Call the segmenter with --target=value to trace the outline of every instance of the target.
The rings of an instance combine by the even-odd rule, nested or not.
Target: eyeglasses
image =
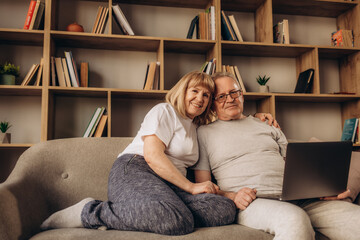
[[[214,100],[220,103],[222,103],[226,101],[228,95],[229,97],[229,94],[231,98],[234,99],[239,97],[241,93],[241,90],[236,90],[232,91],[227,94],[221,94],[215,97],[214,96]]]

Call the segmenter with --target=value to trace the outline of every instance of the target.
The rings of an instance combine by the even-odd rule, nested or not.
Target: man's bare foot
[[[67,208],[54,213],[43,222],[40,227],[43,230],[54,228],[79,228],[83,227],[81,220],[81,214],[82,210],[86,203],[87,203],[94,200],[93,198],[86,198],[76,204],[71,206]]]

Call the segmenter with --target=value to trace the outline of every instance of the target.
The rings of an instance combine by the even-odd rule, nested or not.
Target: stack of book
[[[237,66],[225,65],[223,65],[222,68],[222,72],[228,72],[233,74],[237,80],[241,88],[242,92],[246,92],[246,89],[244,83],[240,74],[240,72]]]
[[[287,19],[283,19],[282,21],[274,25],[273,29],[273,33],[274,43],[289,44],[290,44],[289,31],[289,24]]]
[[[43,69],[44,61],[42,57],[39,64],[33,64],[28,72],[24,78],[21,84],[21,86],[27,86],[29,85],[40,86],[41,84]]]
[[[195,38],[197,39],[210,40],[215,40],[215,34],[216,30],[215,25],[215,7],[211,5],[208,9],[203,12],[201,12],[196,16],[192,19],[187,35],[187,39],[192,39],[195,31],[196,31],[196,35]]]
[[[143,89],[146,90],[159,90],[160,78],[160,62],[150,62],[149,64],[148,62],[147,69],[144,84]]]
[[[126,18],[123,12],[118,4],[116,4],[112,6],[112,7],[114,18],[116,22],[120,28],[122,30],[123,34],[128,35],[135,35],[134,32]]]
[[[354,45],[353,31],[351,30],[347,30],[341,29],[336,32],[333,32],[331,35],[331,44],[332,46],[341,47],[353,47]]]
[[[234,15],[229,15],[227,16],[224,11],[221,11],[221,33],[223,40],[236,41],[244,42],[243,41],[243,39],[235,19]]]
[[[95,111],[89,122],[85,131],[83,137],[100,137],[103,135],[104,131],[107,121],[108,117],[105,113],[105,107],[97,107]]]
[[[72,87],[88,87],[88,62],[82,62],[80,66],[81,66],[80,70],[81,74],[80,77],[77,69],[75,60],[71,51],[64,51],[65,57],[51,57],[51,86]]]
[[[108,18],[109,8],[100,6],[99,5],[97,15],[92,29],[92,33],[98,34],[102,34],[104,31],[106,24]]]
[[[214,74],[216,69],[216,58],[214,58],[209,61],[207,61],[201,66],[200,71],[204,72],[210,75]]]
[[[32,30],[34,30],[43,29],[44,21],[45,1],[46,0],[31,0],[30,3],[28,11],[26,17],[23,29]]]

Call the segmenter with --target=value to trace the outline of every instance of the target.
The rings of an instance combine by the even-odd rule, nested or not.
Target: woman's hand
[[[217,194],[219,187],[215,184],[210,181],[204,181],[206,182],[197,183],[193,183],[193,184],[190,190],[190,193],[194,195],[197,194],[204,193],[208,193]]]
[[[262,121],[264,121],[268,120],[268,124],[271,126],[272,125],[277,128],[280,128],[280,126],[277,121],[273,117],[270,113],[256,113],[255,112],[254,117],[258,118]]]
[[[346,190],[345,192],[338,194],[340,195],[329,197],[323,197],[319,199],[323,200],[343,200],[349,197],[350,197],[351,193],[350,194],[350,189]]]

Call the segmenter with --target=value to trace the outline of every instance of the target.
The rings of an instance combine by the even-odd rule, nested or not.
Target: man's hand
[[[219,187],[215,184],[210,181],[204,181],[206,182],[197,183],[193,183],[191,190],[191,194],[196,195],[194,194],[206,193],[210,193],[217,194],[219,190]]]
[[[270,113],[256,113],[255,115],[254,113],[254,117],[258,118],[262,121],[264,121],[268,120],[268,124],[271,126],[272,125],[277,128],[281,128],[280,127],[278,123],[273,117]]]
[[[246,188],[247,187],[240,189],[235,195],[233,200],[235,204],[240,210],[244,210],[249,206],[251,202],[256,199],[256,189]]]
[[[349,189],[344,192],[336,196],[328,197],[319,198],[322,200],[343,200],[349,197],[350,197],[350,189]]]

